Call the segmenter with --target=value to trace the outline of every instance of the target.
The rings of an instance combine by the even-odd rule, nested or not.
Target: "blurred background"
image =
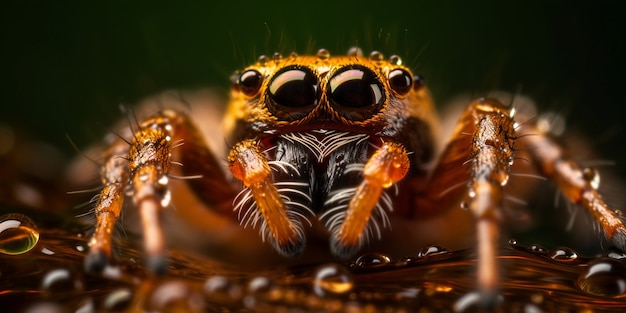
[[[56,146],[69,157],[76,154],[66,138],[67,133],[80,148],[101,139],[113,121],[123,117],[118,104],[129,104],[163,89],[214,86],[227,93],[231,73],[255,60],[261,54],[297,52],[301,54],[313,53],[323,46],[335,54],[343,54],[349,47],[358,45],[367,53],[374,49],[401,56],[406,64],[425,77],[438,103],[445,103],[460,92],[479,96],[489,90],[520,91],[536,100],[542,110],[557,111],[566,117],[568,129],[586,134],[598,156],[618,163],[610,170],[626,178],[626,160],[624,156],[626,105],[626,75],[624,37],[626,15],[616,1],[598,1],[591,4],[574,4],[569,1],[482,1],[471,3],[459,1],[284,1],[245,2],[239,1],[153,3],[148,1],[118,2],[100,1],[30,2],[2,1],[0,8],[0,123],[25,131],[32,137]]]

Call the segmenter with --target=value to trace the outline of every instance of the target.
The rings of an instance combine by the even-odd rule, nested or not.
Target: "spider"
[[[500,236],[507,182],[520,158],[526,161],[545,177],[553,181],[569,202],[583,206],[600,225],[605,236],[619,249],[626,251],[626,229],[620,214],[607,206],[597,190],[596,174],[565,157],[563,150],[535,119],[529,118],[523,123],[517,123],[516,106],[503,104],[493,99],[481,98],[471,102],[460,116],[446,145],[439,150],[439,121],[428,90],[422,78],[413,74],[396,55],[386,59],[376,50],[366,57],[359,48],[353,48],[344,56],[332,56],[323,48],[315,55],[263,56],[254,64],[233,75],[231,97],[224,120],[223,137],[230,146],[227,155],[218,156],[216,147],[209,147],[188,113],[167,107],[138,122],[129,140],[120,135],[108,141],[101,169],[102,188],[95,204],[95,229],[85,263],[88,270],[101,270],[111,257],[111,234],[127,197],[138,208],[143,232],[143,243],[148,267],[157,274],[166,271],[164,235],[161,214],[165,207],[176,205],[179,211],[187,208],[170,202],[170,181],[173,165],[180,165],[185,175],[193,175],[186,182],[199,198],[213,210],[234,217],[242,226],[255,226],[261,238],[283,256],[296,257],[304,251],[308,229],[315,223],[322,225],[327,235],[331,253],[341,259],[352,257],[373,239],[380,238],[391,223],[390,214],[406,220],[417,220],[461,207],[472,214],[474,219],[461,222],[475,225],[478,258],[477,289],[486,296],[497,295],[498,281],[497,246]],[[522,138],[531,149],[520,149],[517,144]],[[225,156],[227,168],[221,161]]]

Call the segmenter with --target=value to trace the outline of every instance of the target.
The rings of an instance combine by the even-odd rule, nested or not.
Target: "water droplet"
[[[104,307],[109,311],[123,311],[129,308],[133,298],[133,294],[131,290],[127,288],[121,288],[114,290],[105,298],[104,303]]]
[[[396,300],[400,300],[413,299],[417,298],[419,295],[421,290],[417,288],[405,288],[407,289],[400,290],[395,296]]]
[[[352,47],[347,51],[347,55],[350,56],[363,56],[363,52],[361,48],[359,47]]]
[[[485,308],[497,307],[504,299],[502,295],[498,295],[496,294],[491,297],[486,297],[478,292],[471,292],[464,295],[460,298],[454,303],[453,308],[454,312],[464,312],[473,311],[477,309],[480,311],[484,311],[484,307]]]
[[[261,276],[260,277],[256,277],[249,281],[247,290],[251,293],[259,293],[264,292],[270,289],[273,285],[269,278]]]
[[[282,60],[283,57],[281,53],[277,52],[275,52],[272,57],[272,58],[274,61],[278,61]]]
[[[548,252],[549,251],[542,246],[537,244],[532,244],[527,248],[529,252],[536,254],[547,254]]]
[[[397,55],[393,55],[389,58],[389,62],[394,65],[402,65],[402,59]]]
[[[502,173],[501,177],[500,175],[500,185],[502,186],[506,186],[509,180],[509,175],[505,173]]]
[[[390,257],[384,254],[378,253],[365,253],[357,258],[354,263],[356,267],[363,268],[370,268],[379,267],[387,265],[391,263]]]
[[[335,264],[328,264],[318,268],[315,274],[315,277],[313,283],[313,289],[316,294],[321,297],[331,294],[343,294],[351,290],[354,284],[352,277],[349,271],[342,266]]]
[[[549,257],[555,260],[569,262],[574,261],[578,259],[578,256],[576,252],[569,248],[563,247],[562,248],[558,248],[551,251]]]
[[[384,60],[384,55],[380,52],[375,50],[371,52],[369,58],[373,61],[377,61],[379,62]]]
[[[267,56],[263,55],[259,56],[259,57],[257,61],[258,62],[260,66],[266,66],[268,60]]]
[[[160,185],[164,185],[164,186],[168,184],[169,182],[169,180],[167,176],[166,175],[162,175],[158,180],[158,182]]]
[[[623,263],[617,260],[608,258],[601,258],[590,263],[586,271],[581,274],[578,280],[578,285],[581,290],[590,294],[603,297],[621,297],[626,295],[626,268]]]
[[[422,250],[418,252],[418,257],[422,257],[429,256],[438,255],[448,253],[451,251],[447,249],[437,245],[428,245],[430,246],[425,246]]]
[[[87,298],[84,300],[78,305],[76,311],[75,309],[75,313],[91,313],[96,312],[95,306],[93,301],[91,298]]]
[[[150,297],[150,309],[154,311],[181,312],[203,312],[205,302],[202,296],[193,290],[189,284],[182,280],[172,280],[163,283],[156,287]]]
[[[585,180],[589,183],[591,187],[597,190],[599,188],[600,182],[600,175],[597,169],[592,167],[587,167],[582,170],[583,178]]]
[[[292,59],[297,57],[299,55],[295,52],[291,52],[290,54],[290,58],[292,58]]]
[[[45,247],[44,248],[43,247],[41,251],[43,254],[50,255],[54,255],[55,253],[55,252]]]
[[[15,213],[0,216],[0,252],[11,255],[18,255],[30,251],[37,244],[39,237],[39,233],[35,224],[31,219],[24,215]]]
[[[626,259],[626,253],[625,253],[621,251],[615,250],[617,251],[611,251],[606,255],[610,258],[617,259]]]
[[[465,201],[461,201],[460,205],[461,209],[465,210],[469,210],[470,209],[470,205],[469,202]]]
[[[517,240],[513,239],[511,239],[508,241],[509,245],[513,246],[517,246]]]
[[[245,306],[251,309],[256,308],[259,301],[259,298],[263,298],[272,292],[276,290],[276,286],[272,283],[270,279],[266,277],[260,276],[261,277],[256,277],[249,281],[247,288],[247,293],[243,301]]]
[[[82,290],[82,283],[72,272],[67,269],[55,269],[45,274],[42,280],[41,287],[42,291],[52,294],[56,294],[72,292],[78,291]]]
[[[321,59],[328,59],[330,57],[330,53],[329,50],[322,48],[320,49],[319,49],[317,53],[317,57]]]
[[[402,266],[404,266],[412,264],[417,262],[423,259],[413,256],[404,256],[406,257],[402,257],[397,264],[397,265]]]
[[[67,312],[64,307],[63,308],[60,304],[48,302],[44,302],[42,303],[37,303],[31,306],[24,311],[26,313],[56,313]]]
[[[213,276],[206,280],[204,284],[204,292],[210,301],[220,303],[230,303],[237,300],[241,297],[241,287],[238,285],[232,282],[227,278],[223,276]]]

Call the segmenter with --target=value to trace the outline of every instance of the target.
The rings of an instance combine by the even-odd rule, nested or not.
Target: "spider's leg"
[[[219,213],[236,221],[236,216],[233,212],[233,202],[238,192],[233,186],[233,179],[225,174],[221,161],[209,147],[204,137],[187,116],[182,114],[177,114],[179,115],[170,117],[177,139],[182,140],[182,145],[174,149],[175,159],[179,160],[182,167],[180,169],[184,179],[188,177],[192,179],[186,179],[186,184],[191,187],[195,194],[203,203],[207,204],[212,211]],[[193,215],[200,212],[195,212],[189,208],[185,208],[186,220],[203,220],[207,218],[202,215]]]
[[[176,153],[181,162],[176,163],[189,166],[184,168],[185,175],[202,174],[204,179],[189,179],[190,184],[197,189],[206,187],[205,192],[199,194],[210,207],[220,212],[231,211],[230,206],[234,193],[222,172],[215,157],[210,152],[187,115],[181,112],[172,110],[163,110],[143,120],[133,135],[132,140],[128,142],[120,137],[110,145],[101,174],[104,187],[100,194],[95,210],[96,216],[96,225],[95,232],[90,242],[90,250],[85,263],[87,270],[101,270],[106,264],[111,255],[111,238],[115,223],[119,216],[123,206],[125,195],[129,194],[140,215],[144,249],[147,256],[147,266],[155,273],[163,273],[167,267],[163,229],[161,219],[163,209],[169,206],[171,197],[170,192],[170,185],[172,154]],[[181,205],[181,210],[187,209]]]
[[[304,231],[298,221],[298,217],[290,214],[285,200],[281,195],[273,178],[269,162],[261,151],[256,140],[245,140],[236,144],[231,150],[228,157],[228,162],[233,176],[240,181],[250,190],[253,200],[253,209],[258,213],[256,221],[252,221],[253,226],[259,221],[262,240],[268,239],[274,248],[283,255],[291,257],[299,255],[303,251],[305,243]]]
[[[356,189],[348,204],[343,221],[337,232],[332,232],[330,240],[332,252],[337,256],[344,258],[351,256],[361,248],[367,236],[368,225],[371,221],[375,209],[379,204],[384,190],[389,188],[404,178],[410,168],[410,162],[406,149],[400,144],[390,141],[384,143],[368,160],[363,169],[363,179]]]
[[[159,273],[165,271],[166,265],[164,254],[164,242],[160,220],[161,209],[169,205],[169,193],[167,175],[169,171],[171,155],[171,126],[166,116],[160,114],[146,120],[140,125],[140,129],[133,134],[133,140],[123,147],[124,139],[120,138],[113,144],[111,149],[115,153],[108,153],[101,174],[104,185],[95,208],[96,220],[96,228],[90,243],[90,250],[85,262],[86,269],[102,270],[111,254],[111,238],[115,223],[120,214],[123,205],[127,187],[132,188],[132,199],[140,214],[143,232],[144,247],[148,256],[148,266],[155,272]]]
[[[573,161],[567,158],[564,154],[563,148],[554,141],[548,134],[544,134],[537,126],[531,123],[525,123],[517,132],[529,135],[524,137],[525,142],[532,147],[528,152],[545,176],[554,181],[561,192],[570,202],[581,205],[588,210],[601,227],[605,236],[619,249],[626,252],[626,227],[619,211],[610,208],[604,201],[598,191],[598,182],[596,174],[593,170],[583,168]]]
[[[500,234],[500,224],[503,199],[503,187],[507,182],[514,151],[515,135],[510,109],[493,100],[480,99],[471,103],[461,116],[450,141],[443,153],[426,186],[415,195],[413,209],[420,214],[426,214],[454,206],[463,200],[475,217],[478,251],[478,287],[483,303],[488,306],[494,305],[497,295],[498,281],[497,246]]]
[[[514,146],[516,138],[511,110],[494,100],[479,99],[469,106],[475,121],[476,128],[473,134],[470,149],[469,167],[470,171],[469,198],[469,208],[475,216],[478,248],[478,287],[485,305],[494,306],[497,295],[498,279],[497,247],[500,234],[500,222],[502,217],[503,189],[509,178],[510,168],[513,163]]]
[[[85,261],[85,266],[88,271],[99,271],[103,269],[111,255],[112,244],[111,239],[116,221],[120,215],[124,200],[125,189],[128,183],[128,163],[126,157],[128,153],[129,144],[118,138],[117,142],[112,145],[108,151],[106,159],[101,171],[102,182],[104,187],[100,193],[94,210],[96,217],[96,224],[94,233],[89,243],[90,248],[89,253]]]

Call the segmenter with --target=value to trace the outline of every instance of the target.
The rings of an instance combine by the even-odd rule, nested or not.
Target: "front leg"
[[[626,229],[621,212],[611,208],[606,204],[598,191],[599,183],[599,175],[593,168],[584,168],[566,157],[562,148],[546,132],[541,130],[536,124],[528,123],[521,126],[520,132],[531,135],[524,138],[525,142],[533,148],[528,151],[530,155],[545,176],[554,181],[565,198],[572,203],[578,204],[588,211],[599,225],[605,237],[611,241],[613,245],[621,250],[626,252]]]
[[[509,178],[510,167],[513,163],[516,137],[511,109],[494,100],[480,99],[471,103],[460,118],[449,143],[441,156],[428,184],[415,196],[413,209],[418,216],[431,215],[456,205],[463,201],[464,207],[470,209],[475,219],[478,250],[478,288],[486,305],[493,305],[497,295],[498,281],[497,247],[500,235],[500,226],[504,196],[503,189]]]
[[[469,207],[476,219],[476,227],[478,247],[478,286],[486,305],[492,306],[497,297],[498,279],[497,247],[500,236],[500,222],[502,218],[503,192],[503,187],[507,184],[514,154],[516,137],[511,109],[506,107],[494,100],[479,99],[470,105],[469,111],[475,122],[476,128],[473,134],[470,147],[469,162],[470,181],[468,194],[469,198]]]
[[[279,184],[274,179],[270,165],[266,157],[260,149],[258,141],[250,139],[239,142],[231,150],[228,157],[230,170],[234,177],[242,182],[246,188],[241,194],[242,200],[238,201],[235,209],[244,212],[241,222],[247,225],[251,219],[251,225],[260,224],[260,231],[263,241],[267,239],[280,254],[290,257],[295,257],[303,252],[305,245],[305,234],[299,217],[292,208],[288,208],[289,198],[279,192]],[[294,166],[286,164],[289,168]]]
[[[368,225],[371,221],[374,210],[382,199],[383,191],[404,178],[409,171],[410,163],[406,149],[400,144],[393,142],[384,142],[374,153],[363,167],[362,180],[348,204],[343,221],[340,225],[338,231],[331,231],[330,246],[334,255],[344,258],[352,255],[360,249],[365,242]]]
[[[105,161],[101,169],[103,187],[95,207],[96,223],[95,231],[89,243],[90,250],[85,262],[86,269],[94,271],[102,270],[111,256],[112,244],[111,240],[115,224],[121,213],[126,195],[130,194],[133,204],[139,211],[143,233],[143,243],[147,258],[146,262],[150,270],[155,273],[163,273],[167,267],[163,229],[161,218],[163,209],[170,205],[170,193],[169,180],[176,177],[170,170],[172,164],[182,165],[185,175],[196,175],[188,182],[197,190],[206,188],[200,195],[213,210],[229,214],[234,192],[226,177],[222,172],[215,156],[213,156],[187,115],[181,112],[172,110],[163,110],[141,122],[137,131],[132,134],[132,139],[127,141],[120,136],[109,142],[109,147],[104,156]],[[172,154],[178,154],[181,162],[172,162]]]
[[[503,188],[507,183],[515,157],[517,141],[524,140],[530,149],[523,151],[531,156],[534,166],[545,176],[556,183],[558,188],[570,202],[581,205],[588,210],[602,228],[605,235],[621,250],[626,250],[626,230],[622,216],[607,206],[598,192],[594,177],[574,162],[564,156],[563,149],[547,134],[541,131],[531,119],[520,126],[515,126],[514,117],[514,109],[506,107],[494,100],[480,99],[471,103],[459,120],[451,140],[434,171],[430,182],[416,198],[414,209],[421,213],[435,212],[439,208],[452,206],[462,200],[475,217],[478,251],[478,288],[484,305],[491,306],[495,305],[497,294],[499,272],[497,258],[497,246],[499,242],[504,194]]]
[[[134,205],[138,208],[141,217],[145,250],[148,255],[148,266],[155,272],[161,273],[165,271],[166,263],[164,259],[163,236],[161,229],[160,214],[161,209],[169,205],[170,194],[167,186],[171,157],[171,150],[172,128],[165,114],[148,119],[142,123],[139,130],[133,134],[132,142],[128,142],[118,137],[105,157],[105,163],[101,172],[104,187],[100,194],[95,208],[96,220],[96,228],[90,243],[90,249],[85,265],[88,270],[101,270],[106,264],[107,260],[111,255],[111,238],[116,221],[119,216],[124,205],[126,190],[129,185],[133,189],[132,198]]]

